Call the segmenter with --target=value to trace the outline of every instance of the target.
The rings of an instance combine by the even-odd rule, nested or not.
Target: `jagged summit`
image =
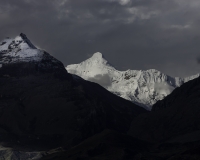
[[[23,39],[28,39],[26,35],[24,33],[20,33],[20,37]]]
[[[26,43],[29,47],[33,49],[37,49],[31,42],[24,33],[20,33],[19,37],[25,42],[23,43]]]
[[[0,74],[6,74],[1,72],[3,67],[5,72],[5,67],[16,66],[11,68],[13,68],[13,70],[17,70],[14,68],[16,67],[19,68],[18,71],[15,72],[23,72],[29,68],[35,68],[35,70],[43,71],[45,70],[49,72],[56,69],[61,68],[59,69],[64,69],[64,67],[62,63],[43,50],[37,49],[31,42],[27,37],[25,34],[21,33],[21,34],[17,36],[14,38],[7,38],[0,42],[0,67],[1,71]],[[19,63],[21,66],[23,62],[23,66],[27,65],[25,66],[27,67],[19,67]],[[23,68],[23,71],[19,70],[22,69]]]
[[[93,64],[93,66],[98,65],[103,65],[110,66],[111,68],[111,64],[107,61],[102,53],[98,52],[97,52],[93,54],[92,57],[85,61],[83,62]]]
[[[69,73],[75,74],[87,80],[92,81],[98,83],[113,93],[123,98],[131,101],[149,110],[151,110],[152,105],[156,103],[159,100],[161,100],[172,92],[175,88],[180,86],[184,83],[195,78],[199,77],[199,74],[190,77],[184,78],[175,77],[171,77],[155,69],[143,70],[136,70],[118,71],[103,57],[101,53],[97,52],[90,58],[84,61],[79,64],[75,64],[69,65],[66,68]]]
[[[115,69],[104,57],[101,52],[97,52],[93,54],[93,56],[88,59],[84,61],[79,64],[75,64],[69,65],[66,67],[67,71],[68,71],[73,74],[80,75],[78,76],[85,78],[83,79],[87,79],[89,77],[95,77],[97,75],[104,75],[109,73],[107,72],[111,70],[115,70]],[[92,67],[92,71],[91,69]]]
[[[11,63],[15,63],[23,61],[24,62],[37,61],[41,61],[43,56],[43,51],[37,49],[31,42],[27,37],[25,34],[21,33],[21,34],[13,39],[9,38],[10,39],[4,39],[4,40],[0,42],[0,63],[3,64]]]
[[[102,53],[98,52],[97,52],[93,54],[92,58],[96,58],[99,59],[103,58],[103,57]]]
[[[113,68],[115,67],[111,64],[110,63],[105,57],[102,53],[98,52],[97,52],[93,54],[89,59],[84,62],[93,64],[93,66],[100,65],[102,65]]]

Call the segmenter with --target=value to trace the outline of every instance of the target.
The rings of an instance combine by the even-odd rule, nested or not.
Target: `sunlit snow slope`
[[[109,64],[109,62],[105,59],[101,53],[97,52],[98,53],[94,53],[92,57],[84,61],[79,64],[75,64],[69,65],[66,68],[69,73],[77,75],[83,78],[83,79],[98,83],[107,89],[111,92],[123,98],[131,101],[136,104],[140,105],[148,110],[151,110],[153,104],[155,104],[159,100],[161,100],[173,91],[177,87],[188,81],[193,79],[199,77],[199,74],[190,77],[184,78],[175,77],[171,77],[158,71],[154,69],[150,69],[145,71],[143,70],[135,70],[119,71]]]

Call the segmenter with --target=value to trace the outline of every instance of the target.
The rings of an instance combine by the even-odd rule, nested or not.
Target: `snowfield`
[[[138,105],[148,110],[151,110],[153,104],[155,104],[159,100],[161,100],[172,92],[175,88],[180,86],[184,83],[195,78],[199,77],[199,74],[189,77],[183,78],[175,77],[171,77],[154,69],[144,70],[135,70],[119,71],[112,66],[103,56],[101,53],[97,52],[98,53],[94,53],[92,57],[84,61],[79,64],[75,64],[69,65],[66,68],[69,73],[77,75],[81,77],[86,80],[98,83],[111,92],[125,99],[129,100]]]

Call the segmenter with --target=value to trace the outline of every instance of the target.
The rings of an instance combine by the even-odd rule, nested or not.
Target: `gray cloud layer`
[[[112,83],[112,82],[108,74],[102,74],[104,75],[99,74],[94,77],[91,77],[87,80],[89,81],[97,83],[106,88],[107,87],[109,87]]]
[[[173,76],[186,76],[197,73],[200,70],[195,58],[199,56],[200,46],[200,34],[199,30],[200,20],[200,1],[198,0],[114,0],[30,0],[9,0],[5,1],[0,1],[0,40],[8,36],[13,37],[22,32],[26,34],[32,42],[40,48],[44,49],[67,65],[67,64],[78,63],[88,58],[87,55],[98,51],[103,53],[111,62],[121,70],[130,69],[147,69],[154,68]]]

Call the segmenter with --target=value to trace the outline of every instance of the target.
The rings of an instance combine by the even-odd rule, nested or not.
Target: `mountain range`
[[[129,100],[138,105],[143,107],[148,110],[151,110],[153,105],[158,101],[163,99],[173,91],[176,87],[180,87],[182,84],[198,77],[199,77],[199,74],[184,78],[176,77],[172,77],[160,72],[160,71],[154,69],[144,70],[134,70],[120,71],[114,68],[104,57],[101,53],[97,52],[98,53],[94,53],[92,57],[84,61],[79,64],[75,64],[69,65],[66,68],[69,73],[77,75],[81,77],[86,80],[98,83],[99,84],[111,92],[125,99]]]
[[[125,133],[127,132],[134,117],[146,111],[134,104],[111,93],[96,83],[89,82],[82,79],[74,77],[68,73],[63,64],[45,51],[36,48],[30,41],[25,34],[21,34],[15,38],[7,38],[0,42],[0,130],[0,141],[4,148],[2,152],[6,154],[5,147],[9,148],[9,152],[15,154],[23,156],[25,151],[37,153],[36,155],[38,158],[38,151],[44,151],[58,147],[69,148],[79,143],[89,137],[106,129],[110,129]],[[23,152],[23,154],[10,151],[11,150]]]
[[[13,160],[29,160],[33,159],[38,160],[95,160],[99,159],[104,160],[112,159],[121,160],[161,160],[200,159],[200,91],[200,79],[199,75],[186,78],[173,78],[155,70],[139,71],[134,70],[122,71],[118,71],[110,64],[103,57],[101,53],[96,53],[89,59],[77,65],[69,65],[66,69],[62,63],[45,51],[37,48],[30,41],[25,34],[21,34],[15,38],[7,38],[0,42],[0,155],[0,159]],[[129,93],[133,94],[133,98],[128,100],[124,95],[132,97]],[[133,103],[141,104],[139,106]]]

